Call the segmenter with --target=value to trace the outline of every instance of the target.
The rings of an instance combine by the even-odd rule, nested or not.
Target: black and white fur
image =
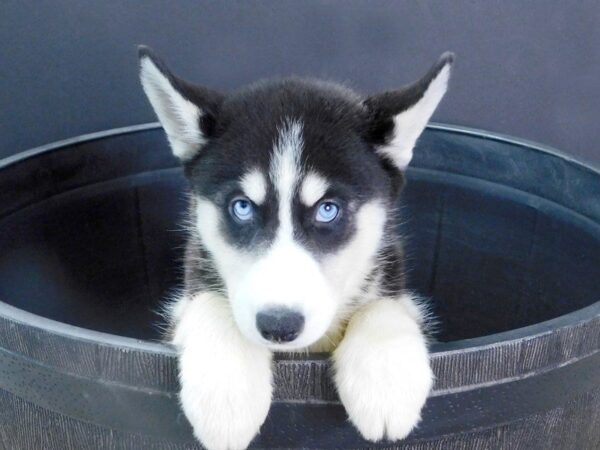
[[[292,78],[258,82],[227,95],[187,83],[173,75],[147,47],[140,48],[141,81],[175,154],[182,162],[190,188],[190,228],[186,259],[185,293],[169,307],[171,339],[179,354],[182,407],[200,441],[209,449],[242,449],[248,446],[267,416],[272,396],[272,351],[310,350],[331,352],[337,389],[351,421],[365,438],[374,441],[403,439],[416,426],[433,381],[424,331],[424,313],[418,302],[403,289],[402,247],[396,232],[398,217],[396,205],[414,145],[446,91],[453,55],[445,53],[422,79],[406,87],[365,98],[337,84],[310,79]],[[321,220],[333,211],[338,213],[330,223]]]

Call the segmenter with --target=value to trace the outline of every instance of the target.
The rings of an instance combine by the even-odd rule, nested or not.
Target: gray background
[[[320,76],[347,82],[364,93],[397,87],[420,76],[445,49],[455,51],[458,57],[450,91],[433,120],[482,128],[548,144],[600,167],[600,127],[597,122],[600,111],[600,1],[526,1],[260,1],[246,2],[164,1],[122,2],[102,0],[97,2],[56,0],[51,2],[33,1],[3,1],[0,5],[0,157],[31,147],[84,133],[155,120],[138,84],[135,44],[143,43],[154,47],[180,75],[216,88],[229,89],[258,78],[296,73]]]

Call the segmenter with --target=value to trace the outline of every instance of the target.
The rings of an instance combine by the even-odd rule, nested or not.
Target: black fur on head
[[[408,86],[365,98],[338,84],[312,79],[294,77],[256,82],[227,94],[191,84],[173,75],[162,61],[148,47],[139,47],[142,84],[165,130],[173,151],[182,161],[194,198],[206,199],[220,211],[220,229],[229,244],[239,249],[263,251],[272,243],[280,226],[277,183],[272,174],[279,140],[296,127],[301,131],[302,149],[296,162],[302,175],[313,172],[326,180],[327,188],[322,197],[337,203],[341,211],[333,226],[314,222],[317,205],[302,204],[297,186],[291,205],[294,239],[306,248],[318,259],[338,251],[358,232],[355,214],[363,205],[375,199],[385,204],[389,211],[394,210],[403,180],[403,173],[411,157],[415,143],[445,91],[453,58],[452,53],[445,53],[423,78]],[[265,176],[264,198],[250,221],[241,225],[231,214],[231,204],[242,195],[240,180],[254,169]],[[401,253],[394,243],[380,251],[385,257],[383,282],[390,291],[400,286]],[[193,252],[207,254],[196,236],[190,243]],[[389,214],[389,224],[393,229],[394,214]]]
[[[141,45],[138,49],[144,79],[143,61],[149,60],[166,80],[182,97],[198,107],[200,111],[197,125],[204,138],[204,142],[221,137],[228,132],[247,132],[263,141],[272,137],[276,128],[284,117],[299,117],[310,120],[314,130],[318,132],[314,139],[326,154],[328,145],[335,141],[335,145],[344,145],[346,141],[356,137],[375,149],[389,144],[394,134],[394,119],[419,103],[432,84],[444,69],[449,69],[454,61],[454,53],[445,52],[421,79],[399,89],[387,91],[364,98],[347,88],[335,83],[312,79],[292,77],[278,80],[260,81],[226,95],[203,86],[192,84],[172,74],[163,61],[148,47]],[[198,145],[193,157],[199,156],[202,145]],[[443,91],[439,97],[432,99],[435,107],[441,98]],[[385,158],[384,166],[389,169],[390,158]],[[146,86],[153,83],[145,82],[146,93],[150,90]],[[427,121],[431,113],[424,111]],[[165,121],[157,109],[160,121]],[[151,98],[154,108],[159,108]],[[442,82],[445,90],[446,77]],[[403,170],[405,166],[395,168]]]

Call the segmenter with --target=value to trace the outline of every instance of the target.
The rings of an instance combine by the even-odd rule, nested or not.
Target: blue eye
[[[339,207],[334,202],[326,201],[321,203],[318,207],[316,217],[317,222],[327,223],[331,222],[338,216],[339,212]]]
[[[232,201],[231,206],[231,212],[234,217],[239,220],[244,222],[249,220],[253,218],[254,212],[254,208],[252,203],[248,200],[244,198],[239,198]]]

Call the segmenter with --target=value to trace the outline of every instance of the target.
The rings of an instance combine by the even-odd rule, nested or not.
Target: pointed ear
[[[142,86],[159,120],[165,131],[174,154],[183,161],[188,161],[193,158],[213,135],[218,111],[223,99],[221,94],[203,87],[193,85],[173,75],[168,69],[162,60],[156,56],[150,48],[143,46],[139,46],[140,75]]]
[[[400,170],[404,170],[410,162],[416,142],[446,91],[454,55],[448,52],[442,55],[438,61],[423,78],[398,90],[381,93],[368,98],[364,103],[368,111],[369,123],[367,127],[367,140],[375,145],[378,153],[390,161]]]

